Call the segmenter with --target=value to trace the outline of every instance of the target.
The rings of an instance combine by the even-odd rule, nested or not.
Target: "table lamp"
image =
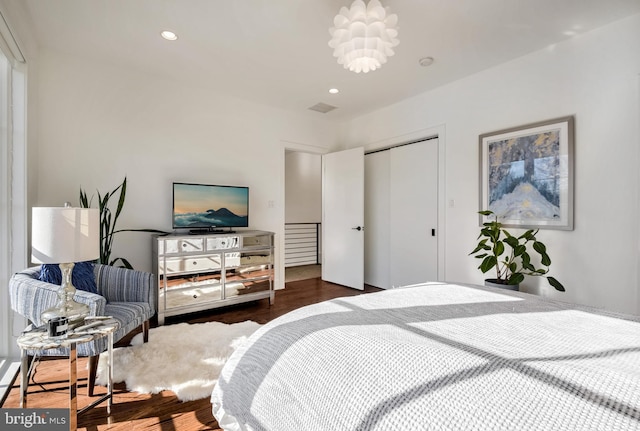
[[[58,264],[60,268],[62,277],[61,288],[58,293],[58,302],[56,306],[46,310],[42,313],[41,318],[46,325],[53,320],[71,324],[80,321],[89,314],[89,307],[74,300],[76,289],[72,282],[72,273],[75,262],[91,261],[97,259],[100,254],[99,209],[77,208],[66,206],[64,207],[33,207],[32,212],[32,262],[44,264]],[[49,327],[50,335],[53,328]],[[60,331],[61,335],[67,331]]]

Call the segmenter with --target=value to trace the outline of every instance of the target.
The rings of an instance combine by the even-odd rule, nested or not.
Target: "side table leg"
[[[108,332],[108,362],[109,360],[108,369],[108,376],[107,389],[108,393],[107,412],[108,415],[111,415],[113,399],[113,385],[112,381],[113,375],[113,332]]]
[[[28,390],[29,368],[29,358],[26,350],[21,348],[21,363],[20,370],[21,374],[20,393],[20,408],[27,408],[27,394]]]
[[[70,379],[69,387],[70,399],[70,431],[77,431],[77,357],[76,342],[71,342],[69,348],[70,349],[69,356],[69,373]]]

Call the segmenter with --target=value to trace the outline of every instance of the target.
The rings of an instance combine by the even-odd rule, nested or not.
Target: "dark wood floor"
[[[135,393],[126,391],[124,384],[116,384],[114,390],[114,405],[111,417],[106,416],[106,402],[94,408],[78,418],[78,429],[90,431],[110,430],[119,431],[136,431],[143,430],[166,431],[220,430],[212,414],[209,399],[186,402],[179,401],[172,392],[166,391],[153,395]],[[276,292],[274,305],[270,306],[267,300],[233,306],[214,311],[167,319],[165,324],[182,322],[197,323],[211,321],[230,323],[252,320],[264,324],[294,309],[307,305],[338,297],[357,295],[363,292],[315,279],[287,283],[286,288]],[[68,404],[68,363],[66,359],[43,360],[38,366],[29,387],[28,398],[30,408],[66,408]],[[89,404],[92,400],[86,396],[86,358],[80,358],[78,366],[79,392],[79,408]],[[9,408],[19,406],[19,377],[2,407]],[[105,393],[104,387],[96,387],[96,396]],[[380,291],[376,288],[367,287],[365,293]],[[117,345],[127,345],[127,339]]]

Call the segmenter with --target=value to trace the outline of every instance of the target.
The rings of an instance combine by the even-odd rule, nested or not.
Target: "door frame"
[[[437,281],[446,281],[445,249],[446,243],[446,188],[445,181],[446,155],[445,151],[446,145],[446,126],[440,125],[373,142],[364,145],[365,154],[376,151],[394,147],[412,142],[436,138],[438,139],[438,176],[437,183],[438,192],[437,211],[437,230],[436,234],[437,238]]]
[[[438,137],[438,191],[437,246],[438,254],[437,275],[438,281],[446,281],[445,249],[446,241],[446,200],[447,200],[445,183],[446,153],[446,124],[442,124],[393,137],[358,145],[364,147],[365,154],[372,151],[383,149],[422,139]],[[281,140],[280,198],[280,202],[284,202],[285,190],[285,151],[294,151],[310,153],[319,155],[350,148],[328,148]],[[284,234],[285,220],[284,205],[278,205],[281,210],[279,235],[276,235],[276,259],[283,264],[276,266],[276,289],[284,289]]]
[[[275,254],[277,261],[282,264],[276,266],[275,270],[277,283],[275,285],[275,289],[283,289],[285,286],[285,237],[285,224],[286,218],[285,209],[286,183],[285,178],[286,162],[285,160],[287,151],[296,152],[307,153],[321,156],[332,151],[328,148],[281,140],[281,155],[279,175],[280,188],[279,195],[279,201],[281,205],[276,206],[281,210],[279,215],[280,221],[280,228],[278,233],[275,238]]]

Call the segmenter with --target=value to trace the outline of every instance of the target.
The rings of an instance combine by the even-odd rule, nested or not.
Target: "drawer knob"
[[[192,262],[193,265],[197,265],[197,262],[195,261]]]

